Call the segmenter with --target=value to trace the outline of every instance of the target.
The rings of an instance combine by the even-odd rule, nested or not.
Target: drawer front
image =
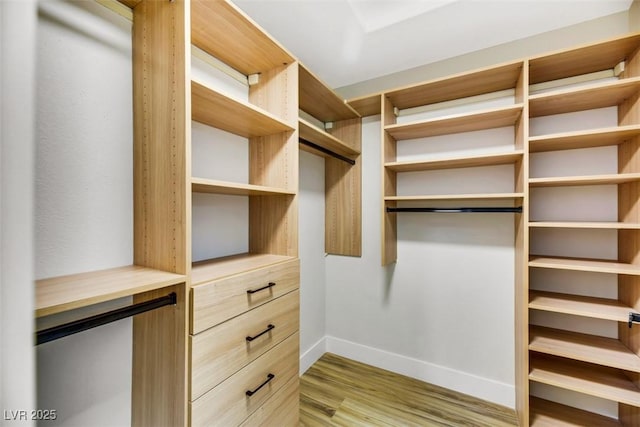
[[[280,390],[251,415],[242,423],[241,427],[294,427],[299,425],[299,403],[300,399],[299,392],[299,377],[294,377]]]
[[[192,363],[191,380],[191,400],[194,400],[291,335],[299,329],[299,291],[296,290],[194,336],[190,337]],[[247,337],[255,338],[248,341]]]
[[[193,287],[191,292],[192,298],[192,313],[191,334],[196,334],[285,294],[299,287],[299,260],[296,259],[237,275]]]
[[[191,427],[206,426],[236,426],[246,420],[251,414],[257,410],[272,396],[293,378],[298,377],[299,353],[299,335],[297,332],[226,380],[190,404]],[[247,395],[247,391],[254,392],[251,396]],[[269,381],[269,374],[273,376]]]

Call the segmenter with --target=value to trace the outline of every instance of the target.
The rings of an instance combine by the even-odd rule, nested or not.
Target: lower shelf
[[[618,420],[553,402],[535,397],[530,397],[530,426],[541,427],[568,427],[587,426],[610,427],[621,427],[622,425]]]

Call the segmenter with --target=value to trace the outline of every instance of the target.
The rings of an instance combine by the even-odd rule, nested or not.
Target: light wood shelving
[[[640,275],[640,266],[632,264],[610,261],[555,257],[531,256],[529,263],[530,267],[578,271],[582,271],[636,276]]]
[[[575,408],[539,398],[531,397],[530,402],[531,421],[530,425],[533,427],[575,427],[592,425],[602,427],[622,427],[622,425],[618,420],[591,412]]]
[[[532,309],[587,317],[622,322],[628,322],[629,314],[633,309],[617,300],[551,292],[537,291],[532,291],[528,294],[530,295],[529,308]]]
[[[547,187],[570,186],[597,185],[612,185],[640,181],[640,173],[623,173],[619,174],[615,174],[584,176],[551,177],[537,178],[529,178],[529,184],[532,187]]]
[[[201,261],[193,264],[191,276],[193,286],[210,281],[238,274],[255,270],[295,259],[295,257],[267,254],[252,254],[247,253],[218,258],[214,260]]]
[[[249,196],[289,195],[295,195],[296,191],[271,187],[247,184],[243,184],[198,178],[191,178],[193,192],[230,195]]]
[[[529,148],[530,152],[543,152],[598,147],[603,146],[618,145],[640,135],[640,125],[629,125],[612,128],[602,129],[596,129],[589,131],[579,131],[533,137],[529,138]]]
[[[640,223],[610,222],[588,222],[566,221],[536,221],[528,223],[530,228],[537,228],[582,229],[612,229],[616,230],[629,229],[640,229]]]
[[[523,150],[512,151],[504,153],[497,153],[458,157],[419,161],[411,161],[393,162],[385,163],[386,168],[393,171],[398,172],[424,171],[446,169],[474,167],[491,166],[507,164],[511,164],[522,160]]]
[[[352,159],[355,160],[360,154],[359,150],[354,149],[342,141],[330,134],[318,128],[304,119],[300,118],[299,123],[300,137],[316,144],[333,152]],[[301,144],[300,149],[327,157],[329,155]]]
[[[522,193],[479,193],[475,194],[450,194],[428,195],[404,196],[387,196],[383,199],[390,202],[395,201],[445,201],[450,200],[454,201],[458,200],[463,201],[483,201],[512,200],[517,201],[523,198],[524,194]]]

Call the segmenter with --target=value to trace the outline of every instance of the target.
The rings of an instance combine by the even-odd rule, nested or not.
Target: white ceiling
[[[233,0],[236,4],[331,87],[344,86],[538,34],[627,10],[633,0]]]

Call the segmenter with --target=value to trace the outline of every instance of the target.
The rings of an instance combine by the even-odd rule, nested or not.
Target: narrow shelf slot
[[[473,201],[496,200],[518,200],[523,198],[523,193],[480,193],[476,194],[451,194],[429,195],[401,196],[385,196],[384,201],[445,201],[452,200],[450,201],[461,200]]]
[[[640,173],[627,173],[623,174],[610,174],[602,175],[580,176],[554,177],[532,178],[529,179],[529,183],[530,187],[549,187],[572,186],[597,185],[612,185],[636,181],[640,181]]]
[[[243,273],[264,267],[295,259],[295,257],[269,254],[255,254],[245,253],[225,257],[195,262],[192,266],[192,285],[194,286],[214,280],[233,275]]]
[[[360,153],[359,151],[352,148],[337,138],[330,134],[319,129],[304,119],[299,119],[299,128],[300,138],[307,140],[328,150],[343,156],[351,158],[357,157]],[[313,153],[318,153],[314,149]]]
[[[35,313],[36,317],[41,317],[133,295],[182,283],[186,281],[186,276],[134,265],[38,280],[36,282],[36,302]]]
[[[191,178],[192,191],[198,193],[207,193],[227,195],[252,196],[289,195],[294,195],[296,191],[279,188],[249,184],[238,183],[198,178]]]
[[[193,79],[191,83],[192,103],[192,119],[196,121],[246,138],[264,136],[294,130],[292,126],[266,111],[249,103],[238,100],[218,92]]]
[[[326,85],[305,66],[299,63],[299,108],[323,122],[330,122],[361,117],[359,113],[355,110]]]
[[[512,106],[490,109],[469,113],[452,115],[403,124],[394,124],[385,126],[386,132],[397,140],[403,140],[442,135],[468,132],[509,126],[513,126],[521,115],[523,106],[520,103]]]
[[[622,427],[622,425],[618,420],[590,412],[535,397],[530,397],[530,426],[535,427],[582,427],[587,426],[610,427]]]
[[[255,74],[291,63],[295,60],[289,52],[263,30],[255,22],[229,1],[192,0],[191,5],[191,38],[194,45],[220,60],[245,75]],[[211,31],[212,27],[218,30]]]
[[[552,257],[538,256],[534,255],[530,257],[529,266],[531,267],[579,271],[606,273],[613,274],[640,275],[640,266],[624,263],[620,263],[615,261],[584,259],[574,258]]]
[[[558,293],[531,290],[529,293],[529,308],[537,310],[581,316],[586,317],[623,322],[627,322],[629,318],[629,312],[634,311],[632,307],[626,306],[617,300]]]
[[[522,159],[523,154],[522,150],[509,151],[511,152],[478,155],[461,157],[457,157],[420,161],[406,161],[385,163],[385,168],[398,172],[426,171],[433,170],[461,168],[491,166],[510,164],[514,163]]]
[[[615,339],[537,326],[529,326],[529,350],[536,352],[595,364],[635,372],[640,372],[640,358],[619,341]]]
[[[539,136],[529,138],[529,146],[530,152],[544,152],[596,147],[616,145],[620,144],[632,138],[640,135],[640,125],[630,125],[611,128],[597,129],[585,131],[571,132]]]
[[[544,228],[577,229],[612,229],[616,230],[620,229],[640,229],[640,223],[610,222],[600,222],[556,221],[533,221],[528,223],[530,228]]]
[[[640,407],[640,391],[626,375],[618,369],[594,365],[573,360],[569,361],[565,359],[535,356],[531,358],[529,380],[597,397],[634,406]]]
[[[530,96],[529,101],[530,116],[534,117],[573,112],[619,105],[626,99],[634,95],[640,88],[640,77],[634,77],[613,82],[601,83],[575,89],[565,89],[537,95]]]

